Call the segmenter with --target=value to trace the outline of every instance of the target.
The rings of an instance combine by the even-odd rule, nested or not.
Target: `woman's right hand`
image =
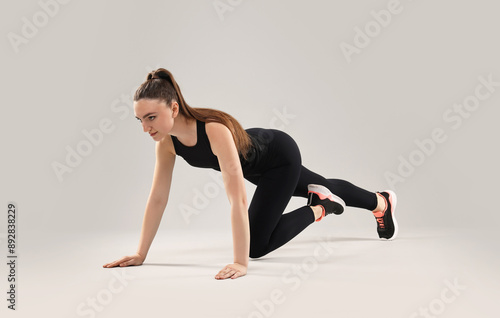
[[[145,259],[146,258],[141,255],[137,253],[130,256],[125,256],[120,259],[110,263],[103,265],[104,268],[109,268],[117,266],[123,267],[137,265],[142,265]]]

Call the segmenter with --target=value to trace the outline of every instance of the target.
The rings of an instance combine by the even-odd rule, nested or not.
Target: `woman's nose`
[[[148,126],[147,125],[143,123],[143,130],[144,132],[148,132],[150,130]]]

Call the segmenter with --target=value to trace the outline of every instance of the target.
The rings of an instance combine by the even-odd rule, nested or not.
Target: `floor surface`
[[[498,235],[447,229],[409,232],[405,231],[394,241],[381,241],[365,232],[355,230],[322,235],[306,230],[283,247],[259,259],[250,259],[248,275],[234,280],[214,280],[215,274],[232,259],[231,232],[159,232],[143,266],[107,269],[101,268],[103,264],[134,251],[137,244],[137,233],[121,234],[97,234],[90,239],[85,237],[69,242],[56,237],[46,237],[25,245],[18,257],[18,282],[17,309],[15,314],[2,308],[11,317],[33,317],[49,315],[53,317],[155,317],[169,314],[175,317],[230,317],[234,318],[279,317],[471,317],[496,317],[494,311],[500,275],[498,271],[500,258],[495,248]]]

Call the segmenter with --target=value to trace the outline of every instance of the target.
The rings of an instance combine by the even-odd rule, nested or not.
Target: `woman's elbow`
[[[248,207],[248,202],[246,196],[241,196],[239,197],[231,198],[230,201],[231,207],[237,208],[240,209],[245,209],[245,211]]]

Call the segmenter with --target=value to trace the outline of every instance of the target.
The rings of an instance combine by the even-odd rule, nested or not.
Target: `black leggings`
[[[266,164],[267,168],[260,176],[249,176],[245,178],[257,186],[249,207],[250,243],[250,258],[259,258],[278,248],[288,242],[315,221],[314,214],[311,208],[306,205],[288,213],[283,214],[292,196],[297,196],[307,198],[308,184],[318,184],[327,187],[331,192],[344,200],[346,205],[370,210],[374,210],[377,205],[376,194],[360,188],[347,181],[336,179],[327,179],[309,170],[301,164],[301,157],[299,149],[294,140],[287,134],[279,130],[265,130],[268,134],[272,131],[272,140],[269,144],[269,158]]]

